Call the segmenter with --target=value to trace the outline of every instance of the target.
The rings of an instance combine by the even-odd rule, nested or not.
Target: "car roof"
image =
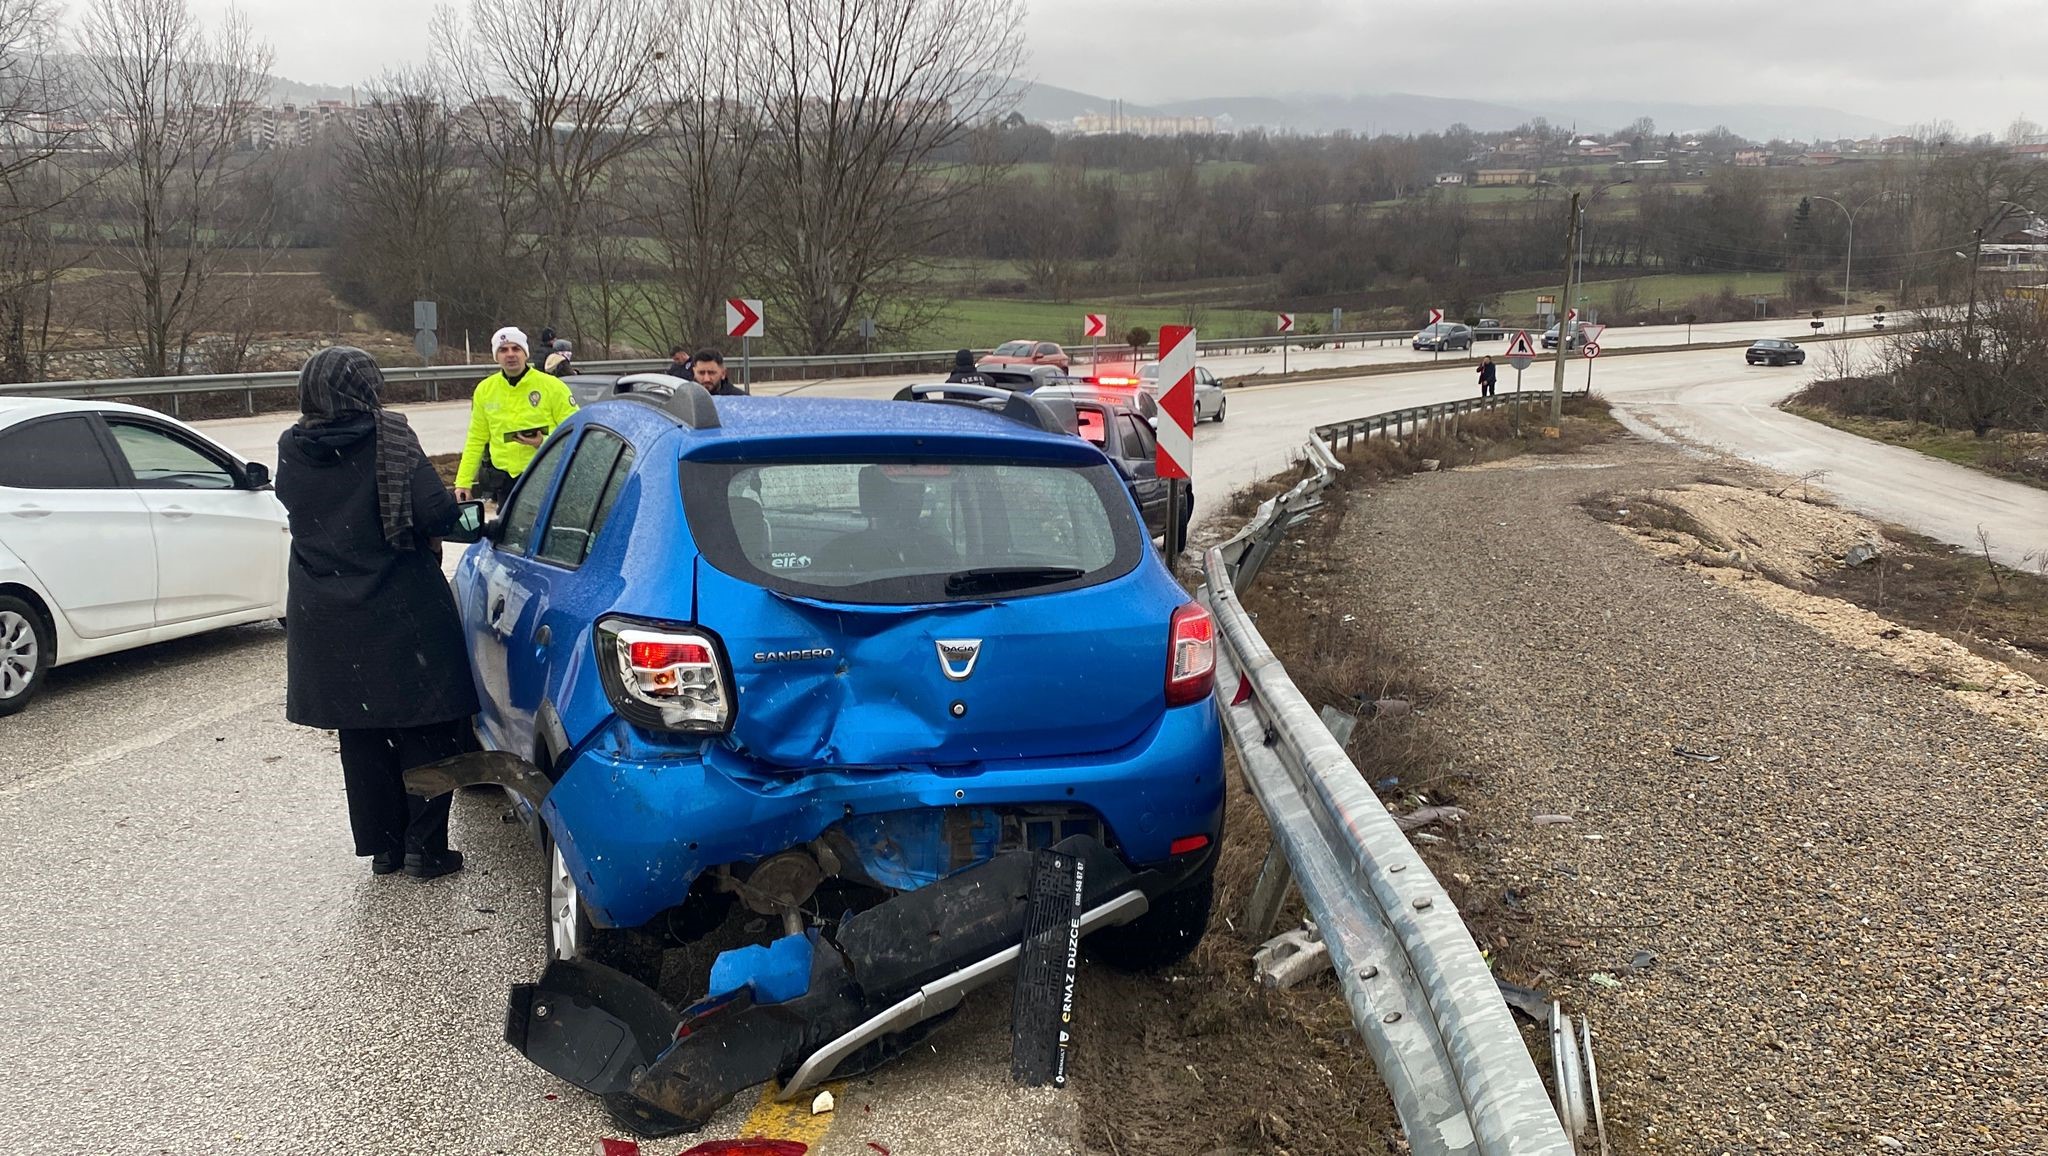
[[[795,437],[809,439],[868,439],[880,436],[957,435],[1065,445],[1069,435],[1046,433],[980,405],[937,401],[911,402],[871,399],[761,396],[715,398],[719,426],[705,429],[687,429],[657,406],[620,399],[608,399],[583,408],[579,413],[626,432],[657,433],[665,428],[677,429],[694,444],[782,441]]]
[[[10,424],[52,414],[98,412],[124,413],[176,421],[160,412],[142,407],[118,402],[10,395],[0,395],[0,424]]]

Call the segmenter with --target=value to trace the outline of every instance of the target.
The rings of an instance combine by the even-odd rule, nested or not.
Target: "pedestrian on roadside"
[[[559,378],[573,372],[573,350],[572,343],[566,339],[557,338],[551,342],[551,352],[547,355],[544,368],[548,375]]]
[[[448,847],[449,795],[424,800],[405,791],[404,771],[477,749],[470,719],[479,708],[456,606],[439,561],[439,538],[454,529],[460,511],[404,417],[381,406],[382,374],[369,354],[352,347],[332,347],[313,355],[299,371],[300,419],[279,438],[276,495],[287,511],[291,537],[286,622],[286,718],[297,725],[338,731],[340,762],[356,856],[370,857],[372,873],[431,879],[461,870],[462,854]]]
[[[692,375],[694,380],[714,396],[746,396],[747,390],[732,382],[727,374],[722,354],[716,349],[706,348],[698,351],[694,356],[692,364]]]
[[[955,383],[986,386],[991,384],[989,378],[979,371],[971,350],[961,349],[955,353],[953,367],[947,379],[947,383]]]
[[[681,344],[672,346],[669,365],[662,371],[672,376],[686,380],[694,380],[693,369],[693,360],[689,346]]]
[[[455,484],[457,501],[486,496],[501,504],[514,481],[523,473],[550,432],[578,408],[565,384],[553,376],[529,365],[528,341],[522,330],[508,326],[494,333],[493,347],[500,370],[480,382],[472,396],[472,410]]]
[[[1490,355],[1483,358],[1477,369],[1478,380],[1480,388],[1480,396],[1485,397],[1495,396],[1497,369]]]

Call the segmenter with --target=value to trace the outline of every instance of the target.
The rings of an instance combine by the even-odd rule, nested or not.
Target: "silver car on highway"
[[[1197,421],[1210,420],[1220,423],[1225,419],[1226,400],[1224,389],[1219,379],[1205,367],[1197,366],[1195,370],[1195,415]],[[1135,380],[1127,383],[1136,385],[1156,399],[1161,395],[1159,362],[1149,362],[1139,365]],[[1095,379],[1100,385],[1111,386],[1124,383],[1113,375],[1100,375]]]

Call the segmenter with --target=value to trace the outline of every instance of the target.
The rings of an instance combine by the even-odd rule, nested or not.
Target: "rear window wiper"
[[[1087,573],[1082,569],[1070,567],[1037,566],[1033,567],[994,567],[963,570],[948,575],[944,588],[948,595],[979,594],[1063,582],[1082,577]]]

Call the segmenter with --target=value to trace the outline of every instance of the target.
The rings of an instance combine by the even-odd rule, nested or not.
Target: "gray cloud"
[[[1519,0],[1471,0],[1455,5],[1395,4],[1382,0],[1029,0],[1026,74],[1048,83],[1142,103],[1201,97],[1405,92],[1547,107],[1576,100],[1827,106],[1903,124],[1948,118],[1967,132],[2000,130],[2017,115],[2048,121],[2048,29],[2039,0],[1768,0],[1575,0],[1564,11]],[[277,50],[279,74],[308,83],[351,84],[426,55],[432,3],[410,0],[309,3],[304,0],[241,0],[238,6]],[[211,20],[227,10],[228,0],[195,0],[195,10]]]

